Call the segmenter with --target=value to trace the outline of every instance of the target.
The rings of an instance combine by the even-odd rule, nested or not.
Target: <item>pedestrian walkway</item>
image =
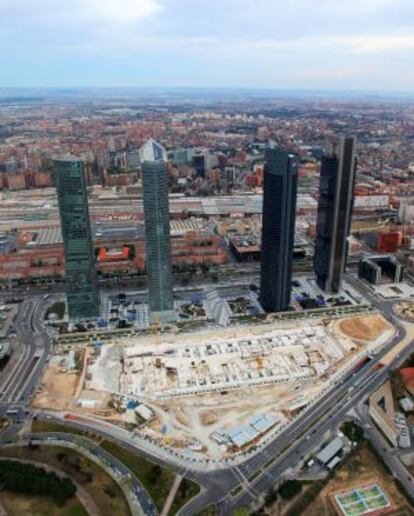
[[[169,493],[167,498],[165,502],[160,516],[166,516],[170,513],[169,512],[177,493],[183,478],[183,476],[179,474],[177,474],[172,485]]]

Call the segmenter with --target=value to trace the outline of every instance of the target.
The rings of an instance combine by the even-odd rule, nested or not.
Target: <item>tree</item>
[[[341,427],[341,430],[344,434],[350,441],[360,443],[364,441],[365,440],[364,433],[363,429],[357,424],[351,421],[345,421]]]
[[[149,484],[153,485],[157,482],[159,477],[162,473],[162,470],[160,466],[158,465],[153,465],[149,472],[148,473],[148,480]]]
[[[276,490],[272,488],[270,488],[266,493],[265,497],[264,502],[265,507],[269,507],[277,500],[278,496],[278,494]]]
[[[301,482],[295,479],[291,480],[288,480],[284,482],[281,486],[279,490],[279,493],[282,498],[286,500],[291,500],[296,496],[302,491],[302,486]]]
[[[210,275],[210,277],[211,281],[216,282],[218,281],[218,274],[216,272],[212,272]]]
[[[232,516],[249,516],[250,514],[249,510],[245,508],[241,507],[242,508],[237,509],[233,512]]]
[[[403,379],[399,370],[395,370],[390,372],[390,379],[394,395],[397,399],[405,396],[406,395],[406,391],[405,386]]]
[[[43,468],[29,464],[16,462],[11,460],[2,460],[0,463],[0,484],[4,489],[24,494],[51,496],[58,506],[63,506],[67,500],[73,496],[76,492],[76,485],[68,478],[61,479],[53,472],[48,472]]]

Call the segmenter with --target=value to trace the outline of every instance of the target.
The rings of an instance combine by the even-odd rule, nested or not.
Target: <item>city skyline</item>
[[[308,0],[297,0],[282,4],[263,0],[256,3],[212,0],[202,4],[181,0],[146,0],[138,3],[131,0],[123,0],[121,4],[108,0],[102,2],[71,0],[64,10],[57,10],[50,0],[31,5],[22,0],[15,2],[2,0],[2,9],[0,62],[4,71],[0,87],[50,86],[55,87],[95,86],[238,87],[249,88],[353,90],[370,91],[411,91],[414,85],[414,74],[411,67],[414,42],[412,26],[407,20],[414,19],[413,7],[408,0],[365,0],[357,3],[342,2],[333,6],[328,2],[320,2],[317,7]]]
[[[41,479],[53,479],[49,467],[62,472],[69,512],[113,514],[244,516],[279,511],[302,516],[356,508],[355,491],[360,497],[359,507],[389,508],[397,501],[400,512],[414,513],[414,471],[407,461],[413,450],[414,273],[414,103],[379,96],[314,98],[241,95],[230,89],[215,96],[184,90],[109,91],[67,89],[46,92],[21,90],[0,100],[0,455],[17,463],[11,479],[3,470],[0,506],[10,514],[37,513],[40,501],[48,514],[55,514],[57,498]]]

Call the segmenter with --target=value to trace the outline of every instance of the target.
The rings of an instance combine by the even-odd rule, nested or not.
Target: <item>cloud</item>
[[[250,83],[267,87],[280,83],[296,85],[302,80],[313,84],[342,83],[349,80],[349,85],[368,84],[376,77],[373,86],[383,85],[402,87],[401,81],[413,89],[412,58],[414,47],[414,0],[276,0],[0,0],[0,66],[3,71],[0,87],[4,84],[4,74],[7,70],[8,82],[13,84],[13,78],[33,76],[34,81],[64,81],[64,74],[70,79],[98,84],[97,73],[101,73],[99,83],[116,79],[129,84],[194,84],[239,85]]]
[[[83,0],[81,9],[83,8],[88,14],[100,16],[107,21],[113,22],[132,23],[156,14],[161,11],[163,6],[161,4],[158,0]]]
[[[118,43],[125,44],[128,40],[128,47],[133,52],[140,48],[152,48],[155,52],[174,48],[178,51],[188,54],[198,54],[218,58],[235,58],[276,60],[282,57],[307,56],[313,53],[316,60],[320,54],[327,55],[347,56],[356,60],[358,55],[371,54],[397,53],[403,55],[411,52],[414,48],[414,36],[400,34],[368,35],[362,36],[350,34],[328,34],[319,36],[283,37],[266,38],[254,37],[196,37],[159,38],[135,36],[130,37],[126,35],[126,39]]]
[[[371,53],[394,52],[409,52],[414,50],[414,35],[385,35],[381,36],[359,37],[351,38],[350,43],[354,53]]]
[[[163,0],[65,0],[61,2],[54,0],[0,0],[0,26],[8,26],[34,28],[38,26],[53,29],[54,24],[63,30],[71,29],[74,23],[86,24],[103,23],[110,25],[114,23],[134,23],[142,19],[155,15],[163,10]]]

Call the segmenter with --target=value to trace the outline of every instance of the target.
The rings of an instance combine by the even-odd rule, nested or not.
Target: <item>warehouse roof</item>
[[[342,449],[344,445],[344,443],[341,437],[336,437],[327,445],[323,448],[321,450],[316,456],[317,459],[324,464],[328,464]]]
[[[238,427],[233,430],[228,434],[231,440],[236,446],[240,448],[254,439],[259,436],[259,432],[250,426],[248,425],[243,425]]]

